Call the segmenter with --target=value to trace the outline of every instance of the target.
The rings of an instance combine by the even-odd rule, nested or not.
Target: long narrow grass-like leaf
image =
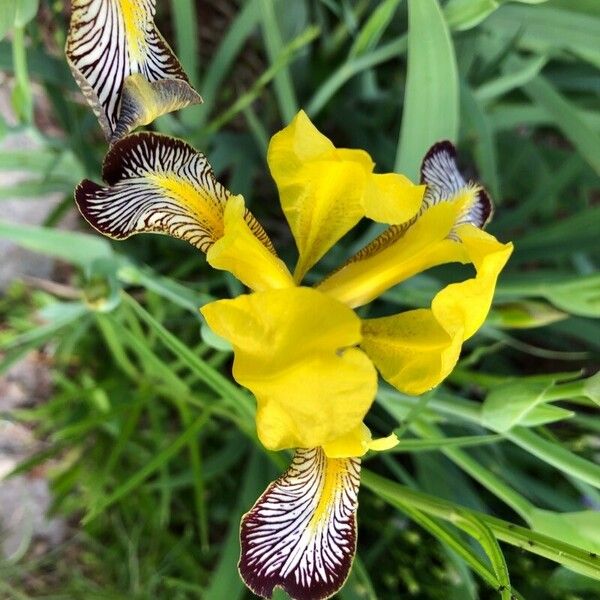
[[[351,59],[344,63],[326,79],[317,90],[307,105],[307,113],[315,117],[341,88],[347,82],[353,77],[366,70],[400,56],[405,53],[408,46],[408,40],[407,36],[403,36],[398,39],[387,43],[372,51]]]
[[[437,0],[409,0],[408,72],[399,145],[395,163],[397,171],[413,179],[417,179],[419,165],[428,148],[435,142],[446,139],[456,142],[458,136],[459,116],[459,88],[457,67],[454,49],[447,25]]]
[[[557,92],[549,82],[541,76],[537,76],[528,83],[523,86],[523,91],[534,101],[551,114],[556,125],[561,131],[572,143],[599,175],[600,173],[600,135],[589,128],[570,101]]]
[[[98,259],[110,259],[113,255],[110,244],[105,240],[96,236],[79,233],[19,224],[15,224],[0,220],[0,238],[6,239],[18,244],[30,250],[54,257],[82,267],[87,267],[94,261]],[[76,253],[72,250],[76,248]]]
[[[488,527],[497,539],[544,557],[594,579],[600,580],[600,557],[564,542],[479,512],[464,508],[453,503],[409,488],[388,480],[367,470],[362,471],[362,484],[384,499],[402,510],[402,505],[408,504],[428,514],[453,522],[462,515],[473,515]]]
[[[283,122],[288,124],[298,112],[298,103],[290,71],[287,66],[287,61],[282,63],[280,56],[284,50],[284,45],[275,10],[275,0],[260,0],[262,24],[263,33],[266,47],[272,66],[280,65],[275,74],[275,88],[278,100],[279,108]]]
[[[83,518],[82,522],[86,524],[123,497],[133,491],[155,472],[166,462],[172,459],[189,441],[193,437],[197,435],[199,431],[207,422],[210,417],[210,411],[207,410],[193,421],[189,427],[170,444],[156,455],[138,471],[134,475],[127,479],[120,485],[105,499],[98,505],[92,508],[90,512]]]

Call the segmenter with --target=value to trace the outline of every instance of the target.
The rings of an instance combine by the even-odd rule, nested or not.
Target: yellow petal
[[[249,588],[260,598],[271,598],[275,587],[282,587],[292,598],[318,600],[329,598],[342,587],[350,571],[356,548],[356,513],[358,505],[358,490],[360,483],[360,460],[356,458],[340,459],[327,458],[321,449],[298,449],[289,468],[281,477],[271,484],[242,520],[240,539],[241,543],[240,574]]]
[[[475,265],[476,277],[463,282],[449,285],[437,294],[433,300],[431,309],[419,309],[393,316],[363,321],[363,341],[361,345],[386,380],[399,390],[411,394],[421,394],[439,384],[453,369],[459,357],[462,343],[476,332],[485,320],[490,308],[497,278],[512,252],[512,244],[502,244],[493,237],[471,225],[463,225],[457,229],[467,258]]]
[[[277,450],[286,448],[323,446],[359,426],[372,403],[377,385],[376,371],[364,352],[353,347],[361,341],[360,320],[350,309],[323,294],[308,288],[291,288],[261,292],[212,303],[202,308],[202,313],[213,331],[232,343],[235,355],[233,369],[235,379],[253,392],[257,400],[257,429],[260,440],[268,449]]]
[[[207,260],[214,268],[229,271],[239,280],[254,291],[285,288],[294,286],[294,281],[285,264],[269,249],[257,237],[250,228],[246,220],[246,211],[243,198],[239,195],[231,198],[227,201],[224,216],[224,235],[207,251]]]
[[[391,228],[375,240],[341,269],[319,284],[317,288],[351,307],[355,307],[368,303],[391,287],[426,269],[446,262],[467,260],[460,243],[448,237],[451,233],[469,198],[461,195],[455,201],[440,203],[430,208],[421,216],[409,225]]]
[[[300,255],[295,274],[297,282],[301,280],[306,271],[322,257],[334,244],[358,222],[364,213],[362,202],[363,190],[367,175],[363,161],[338,160],[334,145],[315,128],[304,112],[300,112],[291,124],[273,137],[269,146],[268,161],[271,172],[279,190],[281,205],[294,237]]]
[[[268,160],[271,172],[279,190],[282,207],[295,239],[300,254],[295,273],[295,281],[300,281],[308,269],[313,265],[344,235],[365,216],[389,223],[401,223],[415,215],[419,209],[423,192],[422,186],[415,186],[399,175],[373,175],[374,164],[368,154],[362,150],[336,149],[332,143],[316,129],[304,112],[300,112],[290,125],[274,136],[269,147]]]
[[[481,229],[487,223],[493,211],[492,201],[480,185],[466,182],[458,169],[455,149],[450,142],[440,142],[432,147],[424,158],[421,171],[422,182],[426,187],[418,213],[410,220],[389,228],[321,284],[317,287],[352,307],[356,307],[369,302],[394,285],[421,271],[446,262],[469,262],[461,244],[452,244],[461,240],[458,230],[462,225],[469,224]],[[415,207],[418,203],[423,186],[411,186],[410,182],[404,182],[406,205]],[[389,175],[384,175],[383,183],[379,186],[384,190],[377,195],[384,198],[395,195],[400,192],[385,193],[386,186],[393,181]],[[378,216],[389,218],[390,215],[382,214]],[[380,210],[385,210],[385,202]]]
[[[417,309],[394,316],[365,320],[363,324],[363,339],[362,346],[376,366],[384,379],[404,393],[418,395],[436,386],[449,375],[458,360],[463,339],[459,331],[452,335],[447,332],[429,309]]]
[[[432,309],[438,321],[442,323],[448,331],[462,330],[465,340],[471,337],[481,326],[484,322],[490,309],[498,276],[506,264],[513,250],[512,243],[502,244],[491,235],[471,225],[463,225],[456,229],[469,261],[473,263],[476,270],[476,277],[463,282],[449,285],[437,294],[432,303]]]
[[[95,229],[114,239],[124,239],[141,232],[163,233],[185,240],[205,252],[224,232],[224,208],[230,194],[215,178],[212,170],[205,157],[183,141],[166,136],[149,133],[131,134],[112,146],[105,159],[103,170],[104,187],[86,179],[78,186],[75,195],[77,204],[82,214]],[[250,213],[245,214],[248,224],[266,246],[273,248],[264,231]]]
[[[402,175],[391,173],[386,174],[372,174],[367,183],[364,199],[365,216],[377,222],[389,224],[401,224],[407,222],[419,212],[422,204],[425,186],[415,185],[407,178]]]
[[[370,431],[367,426],[363,423],[350,432],[323,446],[323,449],[328,458],[336,458],[359,457],[365,455],[369,450],[378,451],[385,451],[397,445],[399,441],[396,435],[392,434],[384,438],[373,439]]]
[[[193,89],[178,60],[154,24],[155,0],[118,0],[90,2],[86,0],[72,0],[72,14],[66,49],[67,58],[74,76],[88,102],[92,107],[108,139],[116,139],[149,119],[184,106],[202,102],[201,98]],[[129,101],[124,93],[124,83],[134,74],[147,86],[144,95],[137,95],[135,80],[130,80]],[[152,109],[145,111],[141,99],[151,102]],[[128,102],[135,98],[135,111]]]

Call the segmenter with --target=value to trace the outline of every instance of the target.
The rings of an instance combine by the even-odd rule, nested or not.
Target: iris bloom
[[[139,126],[148,124],[159,116],[171,111],[202,102],[201,98],[192,87],[177,58],[154,24],[155,0],[72,0],[72,15],[66,48],[66,55],[73,74],[84,95],[94,111],[107,138],[113,143]]]
[[[233,195],[216,180],[206,158],[183,141],[150,133],[127,134],[162,114],[199,101],[177,59],[154,25],[155,0],[72,0],[73,13],[66,51],[72,71],[112,145],[103,167],[104,185],[86,179],[76,189],[76,201],[85,219],[101,233],[120,240],[142,231],[166,234],[186,240],[205,253],[210,266],[233,273],[249,290],[249,294],[208,304],[200,310],[213,332],[230,341],[234,350],[233,377],[254,394],[257,402],[256,426],[259,439],[268,450],[295,449],[291,467],[272,483],[242,520],[240,572],[247,585],[259,596],[269,598],[277,585],[299,600],[328,598],[342,586],[350,570],[356,547],[356,516],[361,458],[368,450],[383,451],[398,443],[395,436],[374,440],[363,421],[374,400],[379,376],[404,393],[420,394],[438,385],[453,369],[464,341],[477,332],[489,310],[496,281],[513,248],[482,231],[493,209],[483,188],[465,181],[457,169],[454,149],[448,141],[435,145],[424,158],[420,186],[397,174],[375,174],[372,159],[362,150],[337,149],[302,112],[270,142],[268,161],[300,257],[293,272],[280,260],[265,230],[245,207],[243,197]],[[374,319],[360,319],[353,310],[370,302],[393,286],[426,269],[449,262],[472,263],[476,275],[436,293],[430,307]],[[313,288],[302,285],[307,272],[364,217],[389,225],[384,233]]]
[[[397,443],[395,436],[374,440],[363,421],[375,398],[379,375],[402,393],[420,394],[438,385],[454,368],[463,343],[481,327],[489,310],[496,281],[513,248],[483,231],[493,207],[482,187],[465,181],[457,169],[454,149],[448,141],[434,145],[423,161],[421,186],[398,174],[374,174],[374,164],[365,151],[336,148],[301,111],[290,125],[272,137],[267,161],[279,191],[282,207],[300,256],[293,272],[280,260],[267,234],[245,206],[243,198],[232,194],[217,182],[205,157],[180,140],[150,133],[132,134],[112,145],[103,168],[104,185],[85,180],[76,190],[77,205],[90,224],[103,234],[119,239],[141,232],[164,233],[186,240],[205,253],[210,266],[233,273],[250,292],[206,305],[200,310],[213,331],[233,344],[233,377],[254,394],[257,402],[256,426],[259,439],[268,450],[296,449],[290,468],[272,484],[242,519],[240,573],[255,594],[268,598],[279,585],[295,599],[329,598],[345,583],[355,553],[357,496],[360,480],[361,457],[369,450],[386,450]],[[354,311],[419,272],[451,261],[474,265],[474,277],[447,286],[434,296],[430,307],[379,318],[361,319]],[[306,272],[364,217],[389,225],[382,234],[327,278],[310,288],[303,283]]]

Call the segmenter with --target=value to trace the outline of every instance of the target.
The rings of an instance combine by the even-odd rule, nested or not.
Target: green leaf
[[[496,10],[504,3],[511,0],[449,0],[445,8],[445,15],[448,23],[451,28],[461,31],[469,29],[474,27],[480,23]],[[531,4],[541,4],[547,0],[515,0],[513,1]]]
[[[349,58],[353,58],[361,55],[375,48],[379,42],[383,34],[391,22],[399,5],[402,0],[384,0],[373,12],[361,30],[354,42],[349,53]]]
[[[203,341],[210,347],[219,351],[231,353],[234,350],[230,342],[214,333],[206,323],[203,323],[201,329],[201,333]]]
[[[600,582],[594,580],[580,575],[560,566],[552,575],[548,581],[548,589],[554,589],[564,591],[572,594],[576,592],[595,592],[600,595]]]
[[[588,398],[600,406],[600,371],[593,376],[585,380],[583,392]]]
[[[458,73],[454,49],[447,25],[437,0],[409,0],[408,72],[401,131],[395,165],[396,170],[414,180],[418,179],[419,167],[423,157],[433,143],[446,139],[456,142],[458,134],[459,120],[459,92]]]
[[[561,51],[572,52],[589,61],[597,67],[600,66],[600,50],[598,46],[598,37],[600,33],[600,18],[568,10],[564,10],[550,6],[504,5],[486,20],[484,26],[489,32],[500,34],[509,38],[516,38],[517,47],[541,54],[555,55]]]
[[[453,522],[465,515],[475,516],[486,525],[497,539],[549,559],[587,576],[600,580],[600,556],[593,556],[588,552],[563,541],[563,536],[554,538],[479,512],[464,508],[453,503],[409,488],[386,479],[365,469],[362,473],[362,482],[364,486],[392,505],[402,510],[407,505],[430,515]]]
[[[263,33],[266,47],[270,60],[272,66],[281,65],[276,69],[275,80],[275,88],[279,104],[280,111],[283,122],[287,124],[292,120],[298,111],[298,104],[294,87],[292,81],[292,77],[287,65],[287,61],[283,62],[281,58],[284,51],[282,37],[274,6],[273,0],[260,0]]]
[[[519,65],[513,70],[508,70],[496,78],[488,81],[480,85],[475,91],[475,95],[478,100],[484,102],[488,102],[497,98],[527,83],[540,73],[547,61],[547,56],[536,56],[529,59],[521,61]]]
[[[110,244],[105,240],[97,236],[47,228],[9,223],[5,221],[0,221],[0,237],[14,242],[30,250],[49,256],[83,267],[89,267],[96,259],[113,259],[113,253]]]
[[[586,550],[600,554],[600,512],[591,510],[567,513],[556,513],[548,510],[536,509],[530,515],[529,524],[537,532],[559,539],[565,539],[571,544]]]
[[[0,40],[2,40],[11,29],[14,25],[17,8],[17,0],[4,0],[2,8],[0,11]]]
[[[524,301],[502,304],[493,308],[488,316],[486,323],[492,326],[509,329],[527,329],[541,327],[566,319],[570,316],[566,313],[558,310],[543,302],[522,300]]]
[[[36,16],[39,6],[39,0],[17,0],[16,13],[14,23],[15,27],[19,28],[24,27],[28,23]]]
[[[482,411],[482,423],[494,431],[505,432],[517,425],[533,426],[551,422],[572,416],[572,412],[560,408],[540,405],[557,399],[570,397],[568,392],[556,394],[555,390],[560,390],[561,386],[555,386],[555,382],[525,381],[521,379],[496,386],[489,392],[483,404]]]
[[[582,119],[575,106],[558,92],[554,88],[543,76],[537,76],[523,86],[523,91],[534,101],[551,114],[556,125],[561,131],[572,143],[599,175],[600,173],[600,135],[589,128],[586,122]]]

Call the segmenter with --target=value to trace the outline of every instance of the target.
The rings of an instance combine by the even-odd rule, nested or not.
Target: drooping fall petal
[[[480,228],[484,226],[492,211],[491,200],[480,186],[467,183],[458,170],[454,147],[447,141],[433,146],[423,161],[422,182],[427,186],[419,214],[406,223],[390,227],[353,257],[340,269],[321,283],[319,289],[352,307],[366,304],[393,286],[420,272],[438,265],[450,262],[465,262],[464,250],[454,242],[459,240],[457,229],[465,223]]]
[[[215,178],[212,170],[205,157],[183,141],[166,136],[149,133],[131,134],[112,146],[105,159],[103,170],[104,186],[85,179],[77,188],[75,195],[79,209],[88,222],[101,233],[116,239],[124,239],[137,233],[148,232],[167,234],[187,241],[205,252],[224,232],[224,209],[230,194]],[[267,247],[272,247],[266,233],[247,210],[244,216],[250,228]]]
[[[274,136],[269,147],[268,160],[272,175],[279,189],[282,207],[295,239],[300,254],[295,273],[296,280],[300,281],[307,270],[319,260],[334,244],[365,216],[388,223],[403,223],[415,215],[420,207],[424,190],[422,186],[415,186],[407,179],[397,174],[373,175],[374,163],[363,150],[336,149],[332,142],[318,131],[305,113],[301,111],[290,125]]]
[[[363,352],[354,347],[361,341],[360,321],[353,311],[333,299],[310,288],[289,288],[254,293],[205,305],[201,310],[209,325],[216,334],[230,341],[234,349],[233,375],[238,382],[252,391],[257,399],[257,429],[260,440],[269,449],[302,448],[322,446],[348,433],[360,425],[374,398],[377,384],[377,375],[372,363]]]
[[[363,321],[363,341],[361,345],[386,380],[401,391],[410,394],[421,394],[439,384],[453,369],[459,357],[462,343],[474,334],[484,322],[489,311],[497,279],[512,251],[512,244],[502,244],[493,237],[471,225],[462,225],[456,229],[461,241],[453,243],[461,245],[468,260],[474,264],[476,276],[463,282],[449,285],[438,293],[433,300],[431,309],[417,309],[393,316]]]
[[[285,264],[268,248],[256,236],[249,227],[245,217],[246,212],[242,196],[235,196],[228,200],[225,208],[224,221],[224,234],[209,250],[207,254],[207,261],[215,268],[229,271],[238,279],[254,291],[262,291],[270,289],[280,289],[294,286],[294,281]]]
[[[342,587],[349,573],[356,550],[356,515],[360,477],[360,458],[335,459],[327,458],[321,448],[298,449],[288,470],[266,490],[253,507],[242,519],[240,573],[246,584],[255,594],[263,598],[271,598],[274,588],[280,586],[295,600],[318,600],[329,598]]]
[[[66,47],[67,58],[75,79],[98,118],[101,126],[109,140],[114,141],[137,127],[149,123],[161,114],[203,101],[192,87],[178,60],[154,24],[155,0],[72,0],[72,17]]]

